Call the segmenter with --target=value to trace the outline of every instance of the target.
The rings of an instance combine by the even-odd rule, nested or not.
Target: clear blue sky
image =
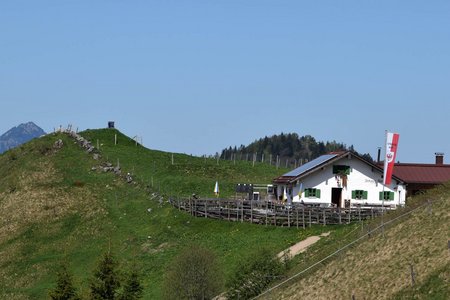
[[[44,1],[1,0],[0,8],[0,133],[22,122],[33,121],[48,132],[61,124],[72,123],[81,129],[105,127],[108,120],[115,120],[117,127],[129,136],[140,135],[148,148],[192,154],[212,154],[227,146],[245,144],[263,136],[283,132],[296,132],[300,135],[311,134],[318,140],[335,140],[355,147],[358,151],[376,156],[377,147],[382,146],[386,128],[400,133],[398,160],[402,162],[434,162],[434,151],[446,152],[446,162],[450,162],[450,1],[285,1],[281,0],[165,1],[95,1]]]

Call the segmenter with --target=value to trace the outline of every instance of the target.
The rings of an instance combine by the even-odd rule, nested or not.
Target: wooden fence
[[[267,201],[247,200],[209,199],[185,199],[169,198],[169,202],[175,207],[181,210],[189,212],[192,216],[225,220],[232,221],[248,222],[256,224],[273,225],[278,226],[304,228],[313,224],[329,225],[334,224],[348,224],[352,222],[373,218],[383,212],[382,208],[378,207],[337,208],[331,207],[329,208],[296,204],[289,206],[279,203]]]

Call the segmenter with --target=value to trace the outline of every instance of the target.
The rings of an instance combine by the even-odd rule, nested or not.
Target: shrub
[[[183,250],[171,263],[166,273],[163,284],[164,299],[210,299],[218,295],[221,291],[223,287],[223,275],[218,265],[215,254],[209,250],[196,245],[192,245]]]
[[[253,253],[239,264],[239,268],[235,271],[234,275],[228,284],[228,290],[227,295],[228,299],[248,299],[258,295],[273,281],[282,274],[283,268],[284,267],[282,262],[266,248],[260,248]]]

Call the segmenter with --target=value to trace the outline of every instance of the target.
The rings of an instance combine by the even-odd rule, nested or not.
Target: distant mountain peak
[[[0,154],[8,150],[16,147],[31,140],[31,139],[39,137],[45,134],[42,128],[41,128],[34,123],[30,121],[31,122],[23,123],[12,128],[0,136]]]

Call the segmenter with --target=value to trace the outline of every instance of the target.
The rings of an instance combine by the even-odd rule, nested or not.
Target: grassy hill
[[[276,289],[262,298],[267,299],[351,299],[352,295],[357,299],[450,299],[450,253],[448,247],[450,236],[450,183],[430,191],[409,201],[412,207],[417,206],[431,200],[431,206],[420,207],[409,216],[399,219],[385,230],[385,236],[379,233],[325,262],[313,272],[307,273]],[[320,247],[327,247],[327,245],[318,245],[302,257],[308,264],[299,263],[297,270],[292,270],[292,275],[310,265],[320,257],[324,257]],[[334,246],[333,251],[356,237],[346,238]],[[408,208],[394,212],[392,217],[397,216],[409,209]],[[415,286],[412,285],[411,272],[411,265],[415,276]],[[372,224],[366,224],[369,228],[379,224],[379,219]],[[320,255],[313,255],[318,251]],[[312,255],[314,259],[307,255]]]
[[[172,154],[145,149],[116,130],[90,130],[81,134],[97,145],[97,139],[101,150],[102,160],[120,164],[123,172],[131,172],[137,184],[131,184],[110,172],[104,173],[97,168],[101,163],[83,150],[66,134],[48,135],[0,155],[0,299],[46,299],[48,291],[55,283],[55,269],[61,260],[67,261],[83,294],[87,294],[89,277],[101,253],[110,248],[124,265],[136,263],[144,276],[145,299],[158,299],[161,295],[162,276],[167,265],[182,248],[191,243],[201,244],[217,253],[226,279],[237,266],[240,259],[255,248],[265,246],[277,253],[309,235],[323,232],[326,228],[318,227],[303,231],[292,228],[278,228],[197,218],[174,209],[165,201],[161,204],[152,194],[159,190],[166,201],[168,195],[186,196],[196,193],[202,196],[211,196],[215,181],[219,180],[222,197],[234,195],[234,184],[241,182],[268,182],[285,171],[263,164],[257,164],[253,168],[249,162],[221,162],[175,153],[172,165]],[[63,140],[63,146],[60,150],[52,147],[58,139]],[[118,145],[114,145],[114,134],[118,135]]]

